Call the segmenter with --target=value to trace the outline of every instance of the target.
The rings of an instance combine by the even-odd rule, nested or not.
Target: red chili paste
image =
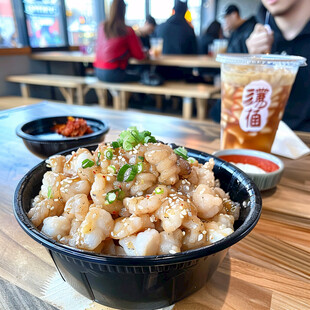
[[[234,155],[221,155],[218,157],[226,161],[230,162],[254,165],[262,169],[267,172],[273,172],[279,169],[279,166],[273,162],[266,159],[253,156],[243,155],[238,155],[232,154]]]

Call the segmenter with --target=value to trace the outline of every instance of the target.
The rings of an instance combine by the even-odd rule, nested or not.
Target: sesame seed
[[[169,250],[169,253],[172,254],[176,254],[176,251],[172,250]]]
[[[203,234],[199,234],[198,239],[198,241],[201,241],[203,238]]]

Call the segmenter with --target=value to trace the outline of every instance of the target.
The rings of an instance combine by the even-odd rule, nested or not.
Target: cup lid
[[[291,66],[307,66],[306,58],[298,56],[285,55],[265,54],[217,54],[216,61],[226,64],[245,65],[270,65]]]

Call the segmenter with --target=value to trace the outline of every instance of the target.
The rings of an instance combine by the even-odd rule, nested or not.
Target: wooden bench
[[[193,103],[192,98],[196,99],[197,113],[198,119],[204,119],[207,109],[207,100],[220,92],[220,87],[203,84],[189,84],[181,81],[179,82],[166,82],[162,85],[158,86],[149,86],[136,83],[115,83],[97,82],[88,84],[84,93],[86,93],[88,89],[95,89],[98,97],[99,103],[102,106],[106,106],[107,90],[109,90],[113,97],[113,104],[114,108],[119,110],[126,109],[127,103],[128,93],[141,93],[157,95],[161,95],[178,96],[183,98],[183,107],[182,112],[183,118],[188,119],[192,117],[192,109]]]
[[[10,82],[21,83],[21,93],[24,98],[30,98],[30,92],[29,85],[34,85],[51,86],[59,88],[60,91],[68,104],[73,104],[76,93],[77,103],[81,105],[84,104],[84,89],[86,85],[96,82],[97,80],[96,78],[88,77],[71,76],[63,75],[36,74],[35,74],[29,74],[25,75],[17,75],[9,76],[5,79]]]

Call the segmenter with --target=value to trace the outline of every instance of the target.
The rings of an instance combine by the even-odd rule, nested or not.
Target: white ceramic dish
[[[213,155],[230,162],[231,163],[235,163],[250,164],[258,167],[266,171],[264,172],[244,172],[255,182],[259,189],[261,191],[270,189],[276,186],[279,182],[282,176],[284,169],[284,165],[282,161],[277,157],[268,153],[263,152],[254,150],[246,149],[227,149],[214,152]]]

